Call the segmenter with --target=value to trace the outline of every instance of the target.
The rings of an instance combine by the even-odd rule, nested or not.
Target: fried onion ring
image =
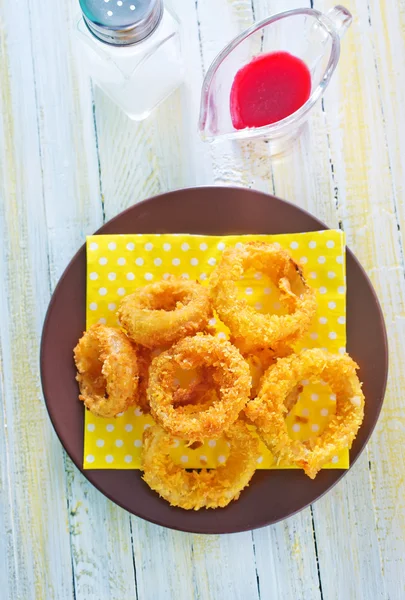
[[[148,348],[155,348],[172,344],[180,339],[200,331],[206,327],[211,316],[211,305],[208,289],[195,282],[171,277],[169,279],[150,284],[137,290],[123,299],[118,311],[119,321],[133,341]]]
[[[98,416],[109,418],[114,417],[119,413],[125,411],[130,406],[136,403],[138,387],[138,367],[136,350],[125,334],[118,329],[98,324],[91,327],[83,335],[74,349],[74,357],[78,373],[76,377],[79,384],[80,392],[79,398],[91,412]]]
[[[263,377],[261,388],[257,398],[248,403],[245,409],[245,413],[249,420],[256,425],[259,434],[278,462],[287,462],[302,468],[312,480],[325,463],[329,462],[335,454],[352,445],[364,417],[364,396],[356,372],[358,365],[347,355],[331,355],[319,349],[311,349],[289,357],[279,359],[275,365],[270,367]],[[307,441],[292,440],[289,436],[285,420],[289,407],[285,404],[291,393],[294,400],[296,387],[303,379],[322,380],[329,384],[336,397],[336,412],[320,435]]]
[[[233,343],[244,353],[263,347],[270,348],[277,354],[278,346],[292,344],[302,337],[308,330],[316,310],[315,291],[307,284],[300,267],[296,264],[288,253],[277,245],[260,242],[249,242],[238,248],[230,248],[224,251],[220,264],[210,278],[210,286],[214,307],[220,318],[230,329]],[[290,312],[286,315],[264,314],[258,312],[243,299],[238,298],[237,282],[249,267],[268,275],[280,291],[280,302]]]
[[[158,426],[154,426],[146,430],[143,437],[142,470],[144,471],[143,478],[150,487],[173,506],[177,506],[188,510],[193,509],[225,507],[233,500],[237,500],[242,490],[247,487],[256,469],[259,452],[259,444],[257,439],[243,422],[237,421],[224,434],[225,439],[229,442],[230,448],[229,456],[225,464],[211,470],[204,469],[188,471],[174,463],[169,454],[174,441],[173,437]]]
[[[149,373],[148,399],[153,417],[164,429],[174,435],[192,442],[218,436],[235,421],[248,400],[250,391],[251,379],[248,365],[237,349],[225,340],[220,340],[209,335],[199,335],[183,339],[170,349],[161,354],[153,360]],[[192,414],[180,405],[176,409],[174,396],[176,369],[190,370],[211,366],[213,380],[219,397],[208,409]]]

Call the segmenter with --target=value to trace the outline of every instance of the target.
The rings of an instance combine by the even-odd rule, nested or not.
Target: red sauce
[[[311,88],[311,76],[308,68],[302,60],[286,52],[274,52],[258,56],[238,71],[232,85],[230,100],[230,107],[233,126],[237,129],[242,129],[248,127],[258,127],[274,123],[290,115],[300,108],[310,96]]]

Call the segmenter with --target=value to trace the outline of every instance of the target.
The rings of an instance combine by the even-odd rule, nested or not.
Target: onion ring
[[[211,304],[208,290],[196,282],[170,277],[169,279],[151,284],[137,290],[123,299],[118,311],[119,321],[129,336],[135,343],[140,344],[148,348],[155,348],[172,344],[180,339],[200,331],[206,327],[211,316]]]
[[[136,350],[124,333],[117,329],[99,324],[96,324],[83,334],[74,350],[74,358],[78,373],[76,377],[79,384],[80,393],[79,398],[91,412],[98,416],[108,418],[115,417],[118,413],[123,412],[130,406],[136,403],[138,387],[138,367]]]
[[[158,426],[154,426],[146,430],[143,437],[142,470],[144,471],[143,478],[150,487],[173,506],[177,506],[188,510],[193,509],[226,507],[232,500],[237,500],[242,490],[247,487],[256,469],[259,452],[259,443],[257,437],[252,434],[243,422],[237,421],[223,435],[230,445],[230,452],[226,463],[208,471],[207,469],[188,471],[174,463],[169,454],[174,441],[173,437]]]
[[[153,417],[165,430],[178,437],[192,442],[218,436],[236,420],[249,398],[251,379],[248,365],[237,349],[227,341],[201,334],[194,337],[185,338],[153,360],[149,373],[148,399]],[[185,407],[174,407],[174,396],[176,369],[192,370],[203,366],[212,368],[212,377],[218,392],[218,399],[207,409],[194,414],[189,414]]]
[[[338,452],[352,445],[364,417],[364,396],[356,372],[358,365],[347,355],[331,355],[319,349],[311,349],[289,357],[279,359],[275,365],[269,368],[262,380],[262,385],[257,398],[248,403],[245,409],[245,413],[249,420],[256,425],[259,434],[278,462],[287,462],[302,468],[309,477],[313,479],[324,464],[328,462]],[[303,379],[319,379],[329,384],[336,397],[336,412],[320,435],[307,441],[292,440],[289,436],[285,420],[285,416],[289,409],[285,404],[290,394],[295,397],[294,391]]]
[[[230,330],[233,342],[244,353],[251,352],[258,348],[271,348],[277,353],[278,346],[292,344],[302,337],[308,330],[316,310],[315,292],[306,282],[301,269],[286,251],[281,249],[278,244],[270,244],[262,242],[250,242],[239,248],[230,248],[224,251],[221,262],[210,278],[211,294],[215,308],[220,318]],[[253,268],[268,275],[280,291],[280,302],[291,313],[286,315],[262,314],[249,306],[245,299],[239,299],[236,283],[248,268]]]

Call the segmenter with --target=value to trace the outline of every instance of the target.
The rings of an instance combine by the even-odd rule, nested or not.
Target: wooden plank
[[[14,527],[11,479],[10,475],[12,468],[10,464],[10,458],[6,404],[6,391],[4,377],[6,366],[6,344],[9,340],[5,335],[1,335],[2,327],[0,327],[0,405],[1,409],[0,416],[0,529],[2,536],[2,547],[0,551],[1,560],[0,567],[0,588],[6,599],[14,598],[13,587],[17,580],[17,565],[14,554],[15,542],[15,531]],[[8,316],[6,290],[3,284],[0,288],[0,325]],[[0,259],[0,281],[5,281],[4,262]],[[3,231],[4,216],[0,202],[0,231]]]
[[[103,221],[103,209],[100,196],[99,170],[94,125],[92,99],[90,83],[80,64],[80,50],[72,37],[77,11],[77,2],[66,3],[62,9],[49,1],[37,7],[33,2],[31,10],[33,61],[36,78],[36,95],[38,104],[40,149],[46,219],[43,225],[43,238],[47,226],[48,235],[50,286],[54,287],[67,262],[85,239],[85,234],[93,232]],[[69,535],[75,598],[136,598],[136,592],[130,526],[128,515],[105,498],[89,484],[68,459],[65,459],[66,481],[62,491],[67,495]],[[44,30],[58,32],[57,43],[50,55],[48,38],[43,35]],[[61,598],[66,597],[58,589]],[[48,527],[54,526],[52,519]]]
[[[47,271],[47,241],[44,224],[44,205],[38,139],[34,75],[30,55],[30,40],[29,11],[23,3],[1,2],[0,71],[0,135],[2,142],[0,149],[0,222],[2,290],[0,337],[2,361],[2,436],[1,458],[4,487],[1,491],[2,512],[8,508],[7,530],[2,532],[1,563],[9,566],[7,586],[9,598],[70,598],[73,592],[66,504],[63,481],[62,450],[50,426],[42,398],[38,370],[39,336],[44,312],[49,296],[49,283]]]
[[[338,110],[331,109],[325,100],[327,119],[330,131],[331,156],[336,179],[338,210],[348,237],[348,242],[370,274],[382,303],[389,327],[397,313],[392,291],[394,287],[400,298],[404,299],[403,266],[401,242],[399,236],[385,127],[379,94],[379,82],[375,73],[374,35],[366,3],[345,2],[356,18],[342,45],[342,54],[339,69]],[[402,486],[403,472],[397,466],[403,463],[403,448],[387,435],[387,424],[397,422],[388,411],[397,409],[400,416],[402,402],[398,387],[395,392],[390,384],[382,417],[364,455],[345,480],[314,507],[315,524],[318,532],[320,565],[324,594],[329,598],[353,597],[360,598],[402,598],[404,575],[400,565],[404,551],[403,501],[394,503]],[[391,375],[394,381],[402,376],[401,357],[391,355]],[[391,327],[391,340],[399,345],[401,332]],[[395,464],[388,459],[390,446],[396,457]],[[336,556],[348,555],[348,561],[336,561]],[[327,576],[332,570],[336,573],[333,579]],[[332,2],[324,2],[322,6],[331,6]]]

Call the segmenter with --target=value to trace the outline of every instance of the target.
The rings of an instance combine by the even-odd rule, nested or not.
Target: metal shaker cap
[[[100,40],[111,45],[120,46],[135,44],[146,39],[158,26],[163,15],[163,0],[79,0],[85,23],[92,34]]]

